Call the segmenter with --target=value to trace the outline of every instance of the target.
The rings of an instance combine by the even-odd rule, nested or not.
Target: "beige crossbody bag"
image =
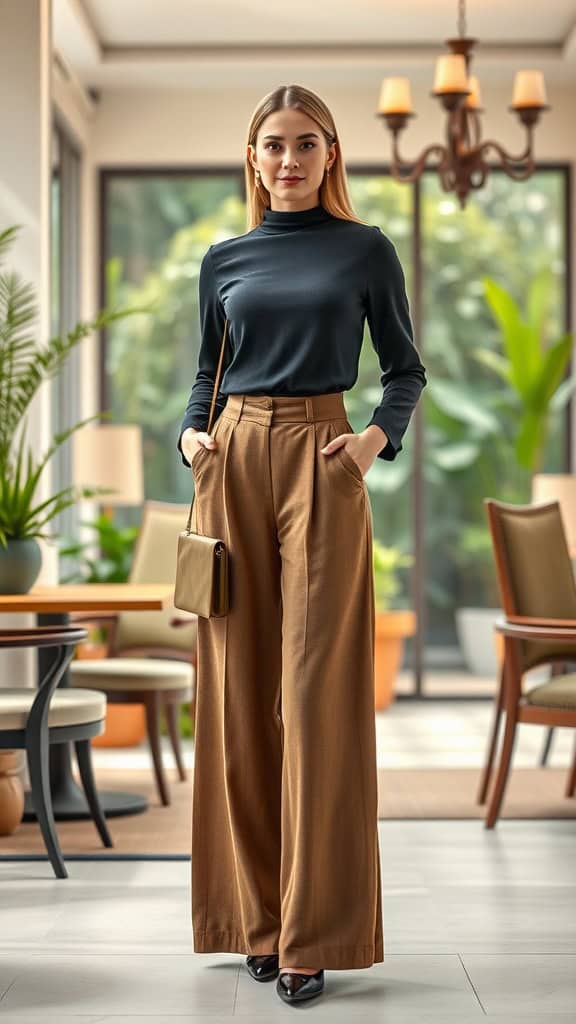
[[[177,563],[174,596],[174,607],[208,618],[226,615],[229,609],[229,554],[224,540],[201,535],[191,529],[194,494],[193,494],[186,527],[178,536]],[[228,323],[226,319],[223,334],[219,361],[211,404],[207,432],[211,430],[222,365]]]

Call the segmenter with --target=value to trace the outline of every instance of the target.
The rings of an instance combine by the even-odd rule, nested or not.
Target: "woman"
[[[197,532],[226,540],[230,554],[230,614],[198,620],[198,665],[192,841],[192,912],[195,952],[245,952],[251,977],[263,981],[277,977],[277,993],[291,1004],[318,994],[324,989],[324,969],[364,968],[383,960],[373,668],[374,610],[371,509],[364,477],[376,457],[393,461],[427,377],[413,342],[403,274],[394,246],[378,227],[361,222],[352,212],[337,132],[330,111],[319,97],[301,86],[279,86],[259,103],[250,122],[245,167],[249,227],[247,233],[212,244],[202,260],[199,282],[201,341],[197,373],[181,426],[178,449],[194,477]],[[341,395],[356,382],[365,317],[381,364],[383,395],[364,431],[353,433]],[[212,431],[207,434],[208,416],[226,319],[228,340]]]

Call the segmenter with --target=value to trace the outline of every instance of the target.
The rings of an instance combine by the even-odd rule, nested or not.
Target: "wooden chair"
[[[55,826],[50,789],[49,768],[49,748],[51,744],[74,741],[81,780],[94,823],[105,847],[113,846],[98,796],[92,768],[90,738],[103,732],[105,727],[106,696],[96,690],[57,688],[74,652],[75,645],[87,638],[87,631],[79,627],[58,625],[36,627],[0,629],[0,648],[25,647],[57,647],[56,656],[38,687],[0,688],[0,749],[25,749],[34,807],[51,864],[58,878],[68,878]]]
[[[159,611],[127,611],[102,614],[75,613],[70,616],[72,621],[85,624],[91,622],[102,624],[108,630],[109,654],[107,658],[74,660],[70,667],[70,678],[73,686],[86,685],[105,692],[110,703],[137,703],[145,706],[147,732],[156,783],[161,802],[166,807],[171,801],[161,753],[160,714],[164,712],[180,780],[187,779],[180,743],[179,710],[182,703],[191,702],[191,714],[194,721],[197,620],[195,616],[185,623],[179,618],[177,628],[171,621],[177,613],[173,606]],[[174,583],[178,533],[185,527],[189,506],[147,500],[144,505],[141,526],[135,547],[129,580],[133,583],[157,582]]]
[[[576,660],[576,586],[558,501],[522,506],[504,503],[488,498],[484,500],[490,526],[499,590],[504,614],[495,627],[504,636],[504,654],[485,766],[480,781],[477,802],[482,805],[486,800],[498,738],[501,715],[505,712],[505,727],[499,766],[485,821],[486,828],[493,828],[499,815],[512,757],[517,722],[576,728],[576,673],[562,672],[563,662]],[[553,664],[555,672],[551,680],[523,692],[522,679],[526,672],[542,664]],[[576,787],[576,748],[564,795],[573,798]]]

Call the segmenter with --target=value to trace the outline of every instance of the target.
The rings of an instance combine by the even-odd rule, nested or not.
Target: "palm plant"
[[[0,269],[0,547],[7,549],[11,541],[20,541],[39,537],[53,539],[45,530],[46,524],[62,510],[79,500],[111,492],[108,488],[81,486],[67,486],[44,501],[35,500],[35,494],[42,471],[55,451],[77,430],[95,419],[107,418],[108,413],[97,413],[66,429],[55,434],[45,453],[38,460],[26,439],[26,422],[24,418],[41,382],[54,376],[61,368],[73,347],[92,332],[132,313],[146,311],[138,308],[101,311],[93,320],[80,322],[63,337],[52,337],[45,346],[37,344],[31,329],[37,318],[37,308],[33,286],[21,280],[15,271]],[[0,268],[19,228],[13,225],[0,233]],[[22,430],[18,441],[16,437],[19,426]]]
[[[474,351],[474,357],[504,380],[511,388],[514,394],[514,420],[515,454],[519,465],[532,471],[537,471],[541,462],[551,413],[556,413],[564,407],[576,387],[576,376],[563,377],[572,352],[572,333],[564,333],[557,339],[548,344],[545,338],[550,300],[551,271],[545,269],[534,277],[529,286],[525,316],[509,293],[494,280],[488,277],[483,280],[487,302],[501,331],[504,355],[481,347]]]

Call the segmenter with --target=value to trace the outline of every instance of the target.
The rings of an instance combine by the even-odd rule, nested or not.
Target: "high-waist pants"
[[[339,433],[351,432],[341,392],[305,397],[230,396],[212,431],[217,449],[198,448],[191,465],[195,488],[193,530],[225,540],[230,556],[230,612],[224,617],[198,618],[197,683],[192,822],[191,882],[194,951],[201,952],[279,953],[281,966],[335,969],[364,968],[383,960],[380,866],[377,827],[377,778],[374,688],[374,602],[372,552],[372,514],[366,485],[358,464],[343,448],[326,456],[319,450]]]

